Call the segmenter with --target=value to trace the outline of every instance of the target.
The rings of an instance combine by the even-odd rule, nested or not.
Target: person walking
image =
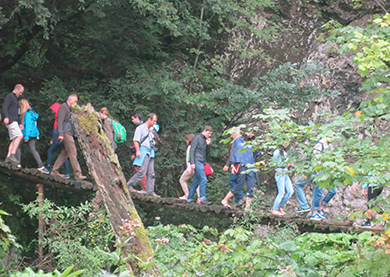
[[[132,113],[131,119],[132,117],[132,123],[137,127],[145,123],[142,120],[142,115],[140,112],[136,111]],[[147,176],[145,175],[143,179],[140,181],[141,185],[141,191],[138,192],[142,193],[145,193],[146,195],[146,184]],[[131,150],[133,154],[131,157],[131,158],[134,162],[135,156],[135,146],[134,143],[131,147]],[[139,170],[139,166],[135,166],[135,171],[138,172]],[[134,191],[137,191],[134,189],[133,187]]]
[[[48,156],[46,166],[44,170],[42,172],[45,174],[50,174],[54,153],[58,150],[60,150],[63,143],[58,140],[59,134],[57,127],[58,123],[57,121],[58,117],[58,111],[61,105],[57,102],[51,105],[50,109],[54,114],[54,122],[52,136],[50,143],[51,145],[48,150]],[[66,159],[64,163],[65,171],[64,177],[65,179],[69,179],[70,178],[69,169],[69,159]]]
[[[27,143],[30,150],[33,156],[37,163],[39,172],[44,172],[44,167],[40,156],[35,147],[36,141],[39,137],[40,133],[37,127],[37,119],[39,118],[39,114],[35,112],[35,110],[30,106],[29,102],[25,99],[21,99],[19,102],[21,113],[20,117],[23,126],[22,133],[24,137],[24,141]],[[21,147],[23,140],[22,140],[16,152],[16,158],[21,162]]]
[[[210,150],[209,144],[212,142],[210,138],[213,131],[212,127],[209,125],[205,125],[203,131],[199,134],[194,137],[191,142],[190,156],[190,160],[191,168],[195,171],[194,178],[189,191],[187,202],[189,204],[193,203],[192,197],[193,197],[197,188],[199,187],[200,195],[200,199],[199,204],[205,204],[203,205],[211,204],[211,202],[207,200],[205,195],[206,191],[207,179],[204,168],[204,166],[206,163],[206,157]]]
[[[236,127],[232,127],[230,137],[233,139],[231,149],[230,147],[230,152],[229,157],[223,169],[226,173],[229,169],[231,172],[231,167],[233,164],[231,160],[233,152],[235,142],[238,137],[240,137],[240,129]],[[237,186],[237,173],[230,173],[230,174],[228,183],[232,190],[233,188],[233,187]],[[241,190],[237,195],[234,195],[235,199],[235,203],[237,203],[246,196],[244,194]]]
[[[133,140],[136,151],[136,156],[133,163],[134,166],[139,166],[139,171],[135,174],[132,177],[127,183],[128,190],[131,192],[137,192],[134,188],[135,184],[140,181],[147,175],[146,190],[146,196],[161,197],[154,192],[155,178],[154,164],[155,150],[153,139],[153,134],[150,129],[157,121],[157,115],[153,113],[148,114],[147,119],[145,123],[137,127],[134,135]]]
[[[321,202],[323,192],[323,188],[320,188],[316,183],[314,178],[313,183],[312,211],[311,220],[322,220],[327,219],[323,209],[336,194],[338,189],[336,187],[329,191],[325,196]],[[330,144],[331,140],[330,138],[323,138],[318,141],[314,146],[314,151],[318,154],[329,151],[333,150],[333,146]],[[322,174],[322,172],[316,172],[312,174],[318,175]]]
[[[99,110],[99,115],[103,123],[103,128],[106,135],[109,140],[111,147],[115,153],[115,151],[117,146],[114,140],[115,134],[114,127],[112,121],[114,120],[111,116],[107,108],[105,107],[104,107]]]
[[[74,172],[74,176],[76,180],[83,180],[87,177],[82,175],[81,168],[77,159],[77,152],[75,143],[74,138],[74,127],[71,121],[71,106],[77,104],[78,98],[76,94],[71,94],[68,98],[66,102],[61,105],[58,111],[58,117],[57,124],[59,135],[58,140],[64,144],[61,147],[61,152],[56,161],[54,165],[52,171],[50,175],[59,176],[63,179],[65,175],[59,174],[58,170],[67,159],[69,158],[71,164]]]
[[[235,132],[238,134],[235,138],[231,159],[231,173],[236,176],[236,183],[221,202],[224,207],[231,208],[227,201],[234,196],[237,196],[244,193],[242,191],[246,182],[247,186],[246,202],[245,211],[249,209],[253,195],[253,191],[255,183],[255,177],[254,172],[250,169],[254,169],[255,159],[252,150],[252,146],[246,143],[243,137],[239,135],[239,130]]]
[[[8,130],[9,136],[11,143],[9,144],[7,156],[4,163],[11,163],[17,166],[17,167],[21,167],[20,162],[15,155],[20,143],[23,138],[22,130],[23,126],[20,119],[20,107],[17,98],[21,96],[24,92],[24,88],[21,84],[17,84],[12,91],[5,97],[2,109],[3,110],[4,118],[3,122],[6,126]]]
[[[186,157],[186,168],[182,174],[179,180],[180,183],[184,193],[184,195],[178,199],[187,200],[189,191],[188,189],[188,185],[187,183],[189,179],[193,177],[195,172],[194,171],[191,167],[190,160],[190,155],[191,143],[192,139],[196,136],[192,133],[189,133],[184,136],[187,144]],[[198,199],[200,199],[199,188],[199,186],[197,189]]]
[[[286,214],[283,207],[291,196],[293,192],[292,182],[288,174],[287,175],[288,167],[293,164],[288,164],[287,166],[283,166],[287,161],[287,156],[288,154],[287,149],[288,145],[287,144],[279,145],[278,149],[273,152],[273,158],[277,158],[279,166],[275,168],[276,173],[275,176],[276,184],[277,182],[278,193],[274,202],[272,210],[272,214],[279,216],[283,216]]]

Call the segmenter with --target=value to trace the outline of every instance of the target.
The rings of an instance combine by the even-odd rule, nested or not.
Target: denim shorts
[[[10,140],[12,140],[16,138],[16,137],[23,136],[22,132],[17,121],[15,121],[10,124],[6,125],[9,133]]]

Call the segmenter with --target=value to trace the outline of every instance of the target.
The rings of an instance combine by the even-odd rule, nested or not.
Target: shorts
[[[12,140],[16,138],[16,137],[23,136],[22,131],[20,129],[19,125],[17,121],[15,121],[10,124],[6,125],[7,128],[9,133],[10,140]]]

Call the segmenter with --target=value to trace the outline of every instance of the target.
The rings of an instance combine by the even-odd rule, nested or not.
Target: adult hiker
[[[78,98],[77,94],[73,94],[68,97],[67,101],[60,106],[58,113],[58,117],[57,124],[59,135],[58,140],[64,144],[61,147],[61,152],[56,161],[54,165],[52,171],[50,175],[59,176],[63,179],[65,175],[59,174],[58,170],[63,163],[69,158],[71,164],[74,172],[74,176],[76,180],[82,180],[87,178],[82,175],[81,168],[77,159],[77,152],[74,137],[75,135],[73,123],[71,121],[71,116],[72,114],[71,109],[72,105],[77,104]]]
[[[8,130],[9,136],[11,143],[9,144],[7,156],[4,163],[11,163],[20,168],[20,162],[15,155],[20,143],[23,138],[22,130],[24,126],[21,124],[20,113],[20,107],[17,98],[21,96],[24,91],[24,87],[20,84],[16,84],[12,92],[11,92],[5,97],[2,109],[3,110],[4,118],[3,122],[6,126]]]

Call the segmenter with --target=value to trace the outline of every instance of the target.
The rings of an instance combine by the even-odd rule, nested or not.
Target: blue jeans
[[[229,180],[229,184],[231,188],[231,191],[237,184],[237,174],[230,174]],[[238,203],[239,201],[240,200],[245,196],[243,192],[242,193],[242,189],[238,194],[234,196],[235,198],[235,202]]]
[[[54,152],[61,149],[61,146],[62,145],[53,143],[48,150],[48,156],[46,169],[49,171],[50,171],[51,167],[52,159],[53,161],[53,156]],[[68,159],[64,162],[65,170],[65,175],[69,175],[69,161]]]
[[[279,210],[279,207],[283,207],[288,200],[291,196],[293,192],[293,188],[291,180],[288,175],[282,175],[277,173],[275,176],[275,179],[277,183],[278,193],[273,206],[273,209],[278,210]]]
[[[307,176],[307,178],[305,179],[303,179],[304,174],[303,176],[302,174],[294,185],[294,187],[299,206],[302,209],[309,209],[310,207],[305,196],[305,194],[303,190],[303,187],[314,179],[311,175]]]
[[[323,191],[323,188],[319,188],[319,187],[313,180],[313,194],[312,205],[313,211],[319,210],[320,203]],[[337,188],[335,188],[328,192],[320,204],[326,206],[329,202],[335,195],[337,192]]]
[[[247,184],[247,196],[251,198],[253,197],[253,191],[255,179],[253,170],[246,174],[240,174],[248,169],[244,166],[240,166],[239,170],[237,174],[237,186],[233,187],[231,191],[235,196],[240,194],[242,191],[245,185],[246,182]]]
[[[192,201],[192,198],[195,193],[199,185],[200,195],[200,200],[206,200],[205,193],[207,181],[207,178],[205,174],[204,168],[204,164],[198,162],[196,163],[195,164],[195,172],[192,184],[191,185],[188,196],[187,201],[190,202]]]

